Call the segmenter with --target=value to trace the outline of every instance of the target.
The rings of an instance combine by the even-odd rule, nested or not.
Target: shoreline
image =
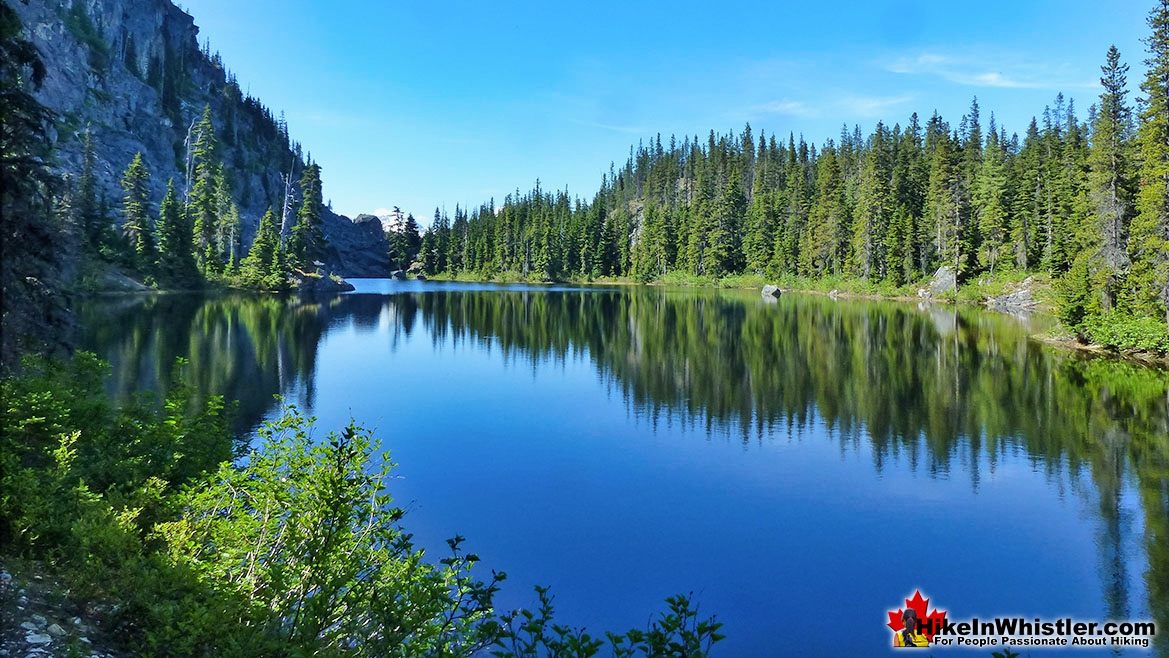
[[[534,281],[521,277],[473,278],[440,274],[427,277],[429,281],[502,284],[513,283],[592,286],[642,286],[664,288],[746,290],[759,290],[763,277],[737,276],[706,281],[671,281],[659,279],[647,282],[642,282],[624,277],[603,277],[591,280],[570,279],[563,281]],[[903,294],[890,294],[833,289],[824,291],[823,286],[817,287],[788,286],[780,283],[781,293],[807,294],[840,299],[859,299],[873,301],[885,301],[963,306],[1004,315],[1014,315],[1009,309],[988,306],[985,298],[964,298],[956,294],[940,297],[922,297]],[[1169,370],[1169,354],[1164,355],[1138,350],[1113,350],[1099,344],[1084,343],[1069,334],[1063,335],[1044,332],[1028,335],[1031,340],[1089,357],[1112,359],[1161,370]],[[1049,317],[1058,322],[1048,304],[1039,301],[1034,308],[1019,309],[1019,313]],[[846,280],[841,283],[858,283],[858,280]],[[1060,325],[1059,330],[1067,330]]]
[[[603,286],[671,288],[699,290],[705,289],[745,291],[759,290],[766,278],[752,275],[738,275],[724,278],[670,277],[644,282],[626,277],[600,277],[592,280],[574,279],[559,281],[536,281],[519,275],[487,278],[448,275],[440,272],[424,280],[438,282],[547,285],[569,285],[585,287]],[[984,293],[979,297],[963,296],[957,293],[936,297],[924,297],[898,293],[887,293],[833,288],[825,291],[825,285],[811,286],[792,285],[782,280],[779,286],[783,294],[804,294],[841,299],[963,306],[1004,315],[1014,315],[1009,308],[996,308],[985,303],[991,295]],[[1049,346],[1096,358],[1109,358],[1158,369],[1169,370],[1169,354],[1162,355],[1140,350],[1113,350],[1102,345],[1085,343],[1066,333],[1062,335],[1048,331],[1029,335],[1030,339]],[[93,297],[114,297],[146,295],[250,293],[264,295],[313,295],[342,294],[345,290],[302,291],[298,288],[282,291],[266,291],[222,285],[211,285],[198,289],[170,289],[149,287],[139,283],[142,289],[112,288],[70,290],[68,294]],[[1044,316],[1055,319],[1049,304],[1038,302],[1033,308],[1019,308],[1017,313]],[[847,287],[862,284],[859,279],[844,279],[835,281]],[[964,288],[978,290],[986,286],[975,285]],[[393,279],[387,277],[350,277],[355,278]],[[1067,331],[1061,325],[1057,330]]]

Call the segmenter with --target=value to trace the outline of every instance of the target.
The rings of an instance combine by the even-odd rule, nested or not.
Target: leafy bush
[[[1081,326],[1083,334],[1091,341],[1115,349],[1134,349],[1164,354],[1169,353],[1169,330],[1164,322],[1158,318],[1135,316],[1114,312],[1105,314],[1093,315],[1085,318]]]
[[[490,649],[498,656],[595,656],[604,644],[583,631],[554,624],[548,590],[537,588],[541,607],[498,615],[492,601],[505,574],[493,572],[485,583],[471,575],[480,558],[463,550],[461,536],[449,540],[450,556],[431,564],[401,525],[403,514],[383,488],[393,465],[367,432],[353,424],[318,441],[312,434],[313,421],[291,406],[261,430],[256,450],[235,460],[220,398],[200,401],[178,382],[164,401],[141,398],[118,410],[104,396],[102,382],[108,368],[92,355],[81,353],[68,362],[26,361],[23,374],[0,381],[2,434],[0,438],[0,550],[48,561],[60,572],[75,598],[105,608],[107,628],[144,655],[289,656],[473,656]],[[669,609],[647,629],[607,635],[613,656],[704,656],[721,637],[714,619],[700,619],[685,596],[667,599]]]
[[[469,574],[478,557],[460,550],[461,539],[451,540],[452,555],[437,565],[428,564],[399,524],[402,514],[382,488],[393,465],[386,454],[375,455],[370,434],[352,425],[318,443],[310,438],[311,421],[289,406],[282,417],[260,430],[260,447],[249,455],[243,469],[225,463],[208,481],[189,488],[182,496],[183,517],[159,527],[171,559],[255,609],[240,625],[244,637],[270,637],[314,655],[469,655],[495,641],[497,625],[492,619],[491,599],[503,574],[485,584],[474,581]]]

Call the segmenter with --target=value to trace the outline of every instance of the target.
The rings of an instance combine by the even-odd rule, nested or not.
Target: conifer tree
[[[1005,255],[1009,238],[1008,215],[1010,204],[1007,154],[1001,140],[1001,136],[996,133],[992,116],[985,152],[974,190],[973,199],[977,211],[980,240],[978,258],[980,267],[993,276],[1004,262],[1009,260]]]
[[[887,132],[883,124],[879,122],[872,139],[861,171],[857,203],[854,216],[851,250],[853,274],[865,278],[884,278],[885,266],[883,237],[891,219],[893,208],[891,181],[891,167]]]
[[[1022,270],[1031,270],[1040,260],[1042,206],[1046,195],[1042,163],[1042,145],[1037,120],[1032,118],[1028,127],[1021,150],[1014,160],[1012,178],[1015,183],[1015,192],[1012,199],[1012,215],[1010,221],[1010,244],[1015,266]]]
[[[198,269],[193,257],[192,231],[176,192],[173,179],[170,179],[159,212],[159,217],[156,226],[158,257],[158,272],[161,278],[170,283],[180,285],[194,285],[199,281]]]
[[[323,193],[319,165],[311,162],[304,170],[299,183],[303,200],[297,215],[297,222],[293,227],[288,242],[287,255],[290,267],[306,270],[312,269],[312,263],[321,256],[321,249],[324,243],[323,226]]]
[[[1140,190],[1136,200],[1137,213],[1131,223],[1128,250],[1131,266],[1127,281],[1126,306],[1135,314],[1163,316],[1169,324],[1169,0],[1159,0],[1151,11],[1147,21],[1153,33],[1146,39],[1148,72],[1141,86],[1145,99],[1136,139],[1140,167],[1139,172]]]
[[[100,246],[105,228],[105,219],[102,215],[96,180],[96,161],[92,133],[88,128],[83,137],[82,168],[78,181],[77,192],[75,196],[75,204],[78,221],[83,230],[86,242],[91,248],[96,249]]]
[[[217,144],[210,106],[206,105],[193,133],[194,139],[190,156],[191,185],[187,200],[187,214],[193,224],[193,237],[196,261],[204,274],[215,274],[221,272],[223,263],[217,251],[216,238],[218,231],[216,205],[216,173],[219,168]]]
[[[1115,306],[1129,262],[1127,250],[1128,229],[1132,216],[1134,196],[1132,172],[1130,166],[1131,134],[1131,113],[1125,102],[1127,65],[1121,65],[1119,51],[1113,45],[1107,53],[1101,83],[1104,89],[1094,121],[1088,161],[1089,169],[1087,185],[1089,221],[1082,222],[1077,228],[1075,238],[1076,255],[1068,272],[1059,283],[1061,319],[1070,327],[1078,327],[1085,318],[1112,310]]]
[[[850,235],[844,186],[837,151],[830,143],[821,153],[817,163],[815,199],[811,208],[807,227],[800,245],[800,272],[814,277],[829,274],[837,275],[842,273]]]
[[[215,213],[217,218],[216,225],[215,250],[217,262],[221,262],[228,271],[234,270],[239,264],[241,233],[241,223],[239,210],[233,199],[225,168],[221,163],[217,170],[215,180]]]
[[[240,264],[240,275],[243,281],[250,286],[273,290],[278,290],[284,288],[286,275],[283,251],[280,240],[278,222],[275,214],[270,207],[263,215],[249,251]]]
[[[121,185],[124,192],[122,233],[133,253],[137,264],[141,267],[152,268],[156,259],[153,237],[153,230],[149,216],[149,172],[143,160],[142,153],[137,152],[121,178]]]
[[[1128,231],[1134,208],[1134,180],[1131,164],[1132,113],[1126,102],[1128,65],[1121,64],[1119,51],[1112,45],[1106,54],[1106,63],[1102,68],[1101,84],[1104,88],[1094,124],[1089,159],[1090,170],[1089,181],[1094,222],[1084,224],[1089,227],[1095,244],[1081,244],[1081,253],[1099,250],[1100,265],[1105,269],[1103,288],[1099,291],[1102,303],[1107,311],[1115,304],[1120,278],[1129,266],[1127,251]]]

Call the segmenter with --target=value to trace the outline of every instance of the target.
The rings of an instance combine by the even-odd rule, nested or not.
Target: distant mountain
[[[301,145],[290,139],[287,125],[259,100],[244,92],[219,55],[200,48],[194,18],[168,0],[25,0],[8,2],[22,19],[28,39],[38,48],[48,73],[36,97],[57,115],[55,142],[60,172],[76,177],[81,170],[84,133],[90,131],[94,143],[98,189],[111,220],[117,222],[122,193],[118,180],[136,152],[141,151],[151,172],[151,198],[157,209],[169,178],[184,190],[188,131],[207,105],[212,109],[222,159],[240,210],[244,246],[249,245],[264,211],[271,207],[280,213],[285,193],[283,178],[291,169],[294,182],[306,163]],[[355,222],[326,208],[324,233],[330,244],[328,266],[346,276],[383,276],[389,271],[388,246],[383,232],[365,222]]]
[[[395,205],[392,209],[382,208],[375,210],[371,213],[363,213],[353,220],[356,222],[360,219],[376,219],[381,223],[383,230],[386,234],[395,233],[402,233],[406,228],[408,214]]]

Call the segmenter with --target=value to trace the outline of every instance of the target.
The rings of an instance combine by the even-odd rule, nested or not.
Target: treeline
[[[632,150],[622,169],[611,168],[591,203],[537,187],[472,210],[456,208],[453,219],[440,212],[423,238],[419,257],[427,273],[517,274],[550,280],[614,276],[653,280],[677,271],[710,278],[745,273],[771,277],[855,277],[897,288],[925,278],[943,266],[953,269],[960,284],[1012,272],[1046,273],[1056,284],[1066,325],[1087,332],[1132,321],[1138,330],[1165,333],[1169,284],[1169,0],[1160,0],[1149,16],[1148,71],[1135,112],[1127,88],[1128,66],[1112,46],[1102,67],[1103,93],[1082,119],[1062,94],[1020,136],[985,118],[976,100],[954,126],[936,113],[923,122],[916,113],[904,125],[879,123],[867,137],[857,127],[818,147],[794,136],[756,135],[749,125],[740,133],[653,140]]]
[[[192,129],[186,160],[186,177],[180,193],[173,178],[168,181],[167,191],[156,213],[151,211],[149,173],[141,153],[136,154],[120,178],[123,200],[118,231],[99,198],[94,175],[94,145],[89,131],[84,136],[83,167],[76,186],[64,186],[75,196],[61,200],[61,211],[67,223],[73,220],[83,229],[84,244],[106,259],[131,267],[155,284],[180,287],[198,287],[210,282],[269,290],[288,288],[290,273],[312,271],[324,248],[322,187],[319,164],[308,161],[295,188],[290,177],[286,177],[285,199],[279,217],[271,207],[264,215],[248,250],[243,249],[239,208],[234,199],[209,105]]]

